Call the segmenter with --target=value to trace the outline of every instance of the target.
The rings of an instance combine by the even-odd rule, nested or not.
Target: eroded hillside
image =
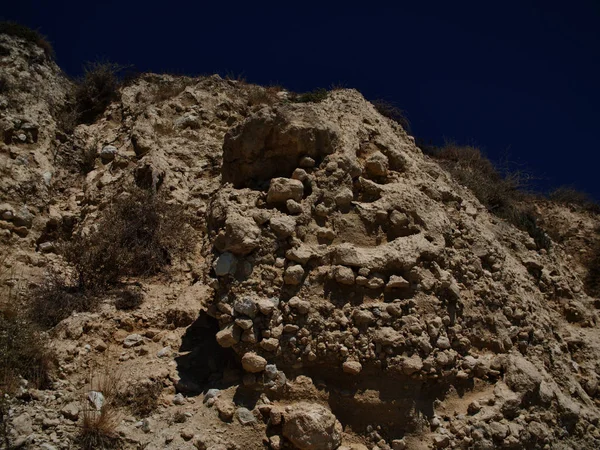
[[[490,213],[471,192],[417,147],[398,123],[381,116],[356,90],[331,90],[322,101],[295,102],[293,94],[215,76],[198,78],[144,74],[120,88],[120,95],[94,123],[63,126],[74,88],[39,47],[2,34],[0,67],[8,86],[0,97],[2,180],[0,181],[4,299],[10,308],[28,312],[34,297],[40,333],[56,357],[47,385],[19,378],[6,393],[6,445],[23,448],[598,448],[600,335],[597,330],[597,300],[585,288],[588,259],[598,240],[599,215],[573,207],[541,201],[536,209],[554,242],[544,249],[529,235]],[[62,318],[47,298],[49,277],[60,305],[75,305]],[[157,229],[180,235],[183,244],[176,253]],[[81,437],[98,433],[97,447]],[[140,216],[156,217],[156,221],[139,221]]]

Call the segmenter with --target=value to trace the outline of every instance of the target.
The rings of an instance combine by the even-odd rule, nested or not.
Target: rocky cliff
[[[65,129],[60,120],[75,87],[35,45],[2,34],[0,68],[8,86],[0,96],[1,163],[0,212],[6,286],[16,288],[19,308],[26,308],[30,291],[43,283],[47,274],[73,271],[61,250],[68,241],[97,230],[104,214],[116,200],[138,189],[160,195],[195,219],[185,252],[155,276],[125,276],[119,282],[137,285],[145,301],[133,309],[117,307],[114,290],[99,292],[100,304],[92,311],[77,311],[43,333],[59,362],[47,389],[39,390],[22,378],[6,418],[10,443],[25,448],[73,448],[91,403],[109,395],[106,385],[93,384],[98,377],[114,377],[118,396],[131,399],[158,386],[154,407],[140,413],[118,405],[114,445],[126,448],[298,448],[302,449],[549,448],[598,448],[600,444],[598,300],[586,295],[581,254],[595,245],[599,216],[582,209],[541,201],[534,207],[554,232],[551,248],[541,250],[531,236],[487,211],[475,196],[423,152],[401,126],[382,115],[356,90],[333,90],[320,102],[295,103],[290,93],[214,76],[193,78],[146,74],[122,86],[118,97],[95,122]]]

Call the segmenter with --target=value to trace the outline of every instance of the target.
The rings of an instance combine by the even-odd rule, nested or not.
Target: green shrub
[[[376,99],[371,102],[378,112],[382,115],[392,120],[400,125],[406,132],[410,132],[410,123],[404,111],[392,103],[388,101],[381,99]]]
[[[22,38],[40,47],[44,52],[47,58],[51,59],[54,58],[54,51],[51,45],[46,38],[41,33],[26,26],[10,21],[0,22],[0,33]]]
[[[290,100],[297,103],[318,103],[324,101],[328,96],[328,91],[323,88],[317,88],[317,89],[304,93],[291,95]]]
[[[94,122],[106,109],[112,101],[118,99],[120,82],[119,83],[118,74],[122,69],[120,65],[107,62],[95,62],[91,63],[87,63],[84,69],[84,76],[78,80],[75,92],[75,99],[78,123],[84,123],[88,124]]]

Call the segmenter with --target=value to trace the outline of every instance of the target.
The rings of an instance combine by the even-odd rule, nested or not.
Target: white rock
[[[91,391],[89,392],[88,393],[88,399],[91,404],[95,407],[97,411],[100,411],[105,401],[104,395],[100,392],[96,391]]]

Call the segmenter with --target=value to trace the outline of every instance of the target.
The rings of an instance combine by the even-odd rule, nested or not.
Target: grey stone
[[[237,313],[253,318],[256,316],[257,311],[257,307],[256,300],[251,297],[245,296],[247,297],[242,297],[235,300],[234,305],[234,309]]]
[[[129,348],[140,345],[142,344],[144,340],[143,336],[142,336],[138,334],[130,334],[124,339],[123,344],[124,348]]]
[[[209,389],[204,396],[203,402],[205,403],[212,399],[214,399],[221,395],[221,391],[218,389],[212,388],[214,389]]]
[[[114,160],[118,151],[116,147],[112,145],[107,145],[102,148],[99,154],[100,157],[103,163],[105,163],[105,164]]]
[[[241,407],[236,410],[237,417],[239,421],[242,425],[246,425],[253,424],[257,422],[256,418],[252,412],[246,408],[242,407]]]
[[[229,252],[225,252],[218,257],[214,263],[213,267],[217,276],[224,276],[229,274],[233,275],[235,273],[237,266],[237,258],[233,254]]]
[[[73,421],[77,421],[80,413],[77,403],[73,402],[71,402],[62,408],[61,412],[64,417],[68,419]]]

